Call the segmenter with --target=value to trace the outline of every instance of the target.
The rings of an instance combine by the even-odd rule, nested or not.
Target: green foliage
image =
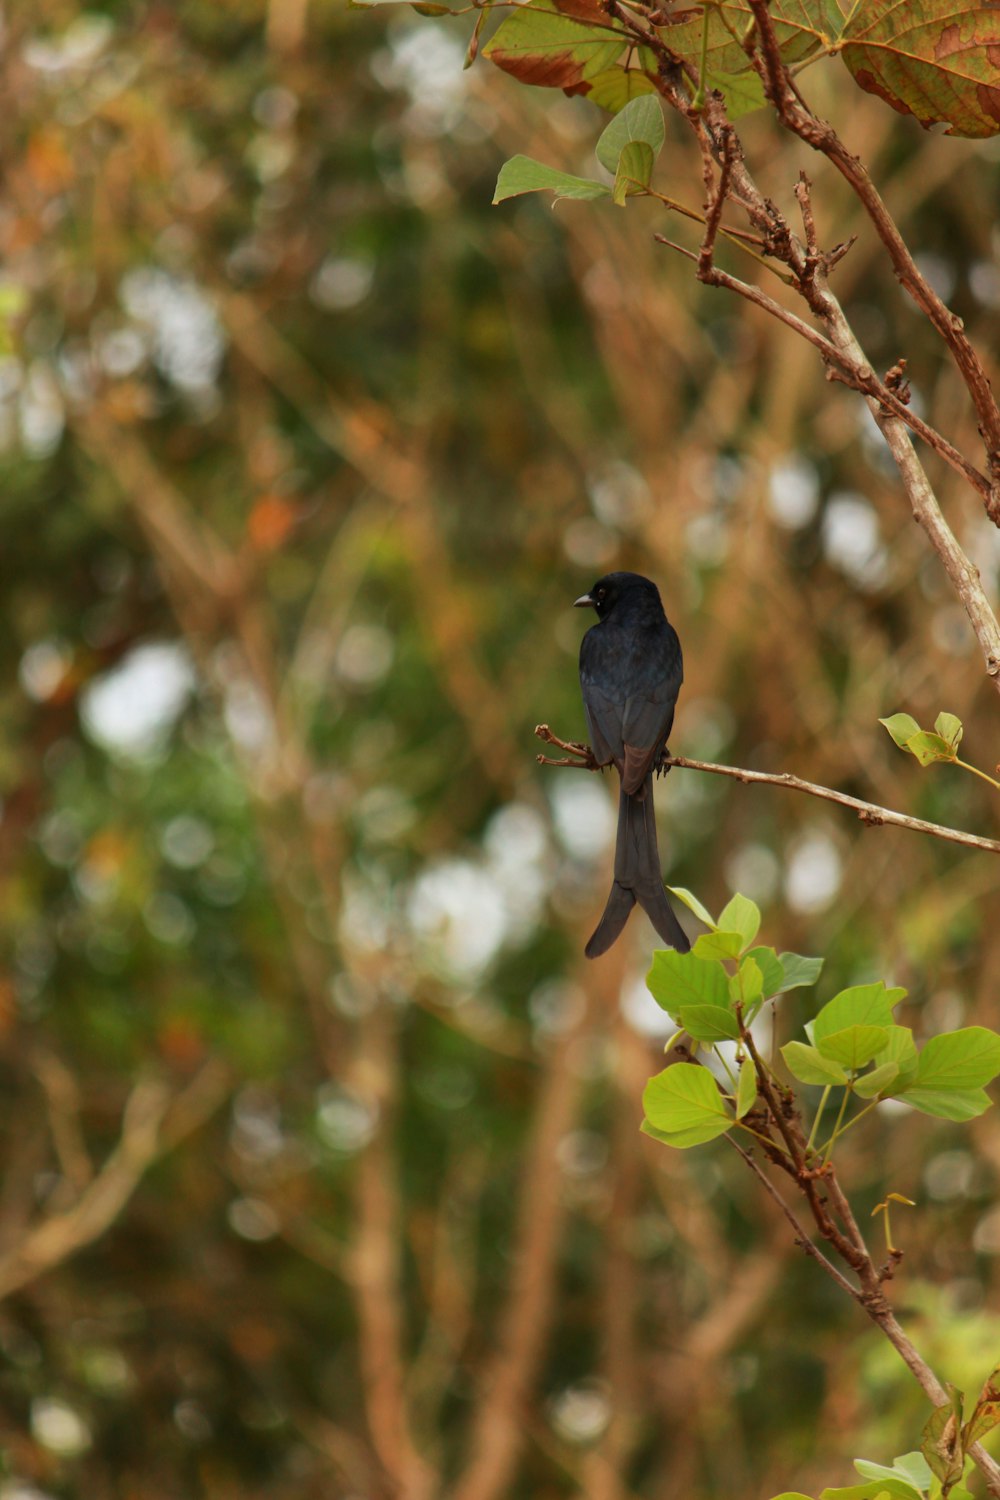
[[[1000,781],[960,758],[957,752],[965,729],[959,717],[949,712],[940,712],[936,718],[933,732],[922,730],[915,719],[902,712],[878,721],[884,726],[896,745],[912,755],[923,768],[940,761],[954,764],[1000,790]]]
[[[753,1106],[757,1097],[757,1084],[756,1071],[752,1060],[749,1056],[745,1056],[740,1066],[736,1098],[736,1120],[741,1120]]]
[[[994,135],[1000,127],[1000,92],[993,58],[1000,41],[1000,20],[992,9],[971,3],[957,7],[948,0],[928,0],[902,9],[896,0],[852,6],[846,17],[835,0],[775,0],[770,9],[779,49],[786,64],[799,65],[824,54],[840,58],[857,84],[901,112],[913,114],[924,126],[947,122],[950,134],[973,137]],[[530,0],[504,19],[484,51],[486,58],[522,82],[589,96],[613,111],[655,86],[656,57],[654,48],[627,46],[627,31],[594,0]],[[660,20],[652,30],[669,51],[703,73],[701,87],[720,90],[734,119],[766,104],[762,81],[744,45],[754,34],[753,14],[745,0],[715,0],[693,16],[690,9]]]
[[[914,756],[923,767],[938,761],[956,761],[958,745],[962,736],[962,724],[954,715],[941,713],[936,721],[935,732],[923,731],[911,715],[898,713],[880,721],[898,746]]]
[[[806,1027],[807,1041],[792,1038],[779,1049],[786,1068],[797,1082],[824,1089],[823,1106],[831,1089],[844,1089],[844,1106],[854,1093],[870,1104],[884,1098],[900,1099],[921,1113],[960,1122],[981,1114],[991,1103],[984,1087],[1000,1074],[1000,1034],[976,1025],[931,1037],[919,1053],[909,1029],[895,1024],[893,1009],[907,996],[904,988],[877,982],[847,987],[829,1000]],[[757,935],[761,916],[754,902],[735,895],[715,923],[705,907],[687,893],[676,892],[711,928],[686,955],[668,949],[656,952],[647,980],[651,994],[696,1047],[712,1048],[722,1041],[742,1042],[761,1005],[787,990],[786,961],[801,984],[806,974],[818,975],[822,962],[761,947],[741,958],[742,951]],[[646,1102],[652,1101],[657,1114],[646,1116],[658,1138],[682,1147],[698,1144],[741,1122],[752,1098],[743,1057],[735,1094],[724,1093],[705,1070],[698,1097],[703,1107],[712,1094],[711,1130],[695,1138],[669,1080],[679,1063],[659,1074]],[[825,1150],[830,1150],[845,1128],[843,1108]],[[736,1113],[728,1113],[722,1101],[732,1102]],[[685,1074],[687,1092],[694,1086]]]
[[[611,198],[617,205],[624,205],[625,197],[648,188],[656,158],[663,144],[665,132],[662,108],[657,98],[646,95],[626,103],[600,136],[595,149],[598,162],[615,177],[613,187],[591,179],[580,178],[549,167],[529,157],[520,155],[510,159],[501,168],[493,199],[494,205],[514,196],[545,190],[552,191],[556,198],[579,199]],[[515,14],[506,25],[518,19]]]
[[[557,199],[593,200],[610,196],[610,190],[606,185],[557,170],[524,155],[517,155],[503,164],[499,174],[493,199],[495,205],[509,198],[537,191],[551,191]]]
[[[825,1488],[821,1493],[820,1500],[878,1500],[882,1495],[892,1500],[925,1500],[932,1488],[936,1471],[921,1451],[913,1451],[895,1458],[891,1467],[863,1459],[855,1460],[854,1467],[865,1483],[846,1486]],[[808,1497],[793,1496],[787,1492],[773,1500],[808,1500]],[[951,1489],[952,1497],[959,1497],[959,1491]],[[950,1413],[951,1407],[942,1408]]]
[[[645,1118],[641,1129],[668,1145],[684,1148],[703,1143],[725,1133],[733,1123],[733,1118],[727,1110],[711,1074],[705,1069],[695,1064],[681,1062],[653,1077],[646,1086],[643,1096]]]

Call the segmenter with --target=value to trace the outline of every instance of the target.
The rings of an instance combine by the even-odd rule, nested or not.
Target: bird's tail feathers
[[[665,943],[681,952],[689,951],[690,943],[668,902],[661,875],[657,842],[651,775],[647,777],[641,788],[633,794],[620,791],[618,827],[613,884],[604,913],[585,949],[586,956],[592,958],[604,953],[619,935],[633,906],[638,902]]]

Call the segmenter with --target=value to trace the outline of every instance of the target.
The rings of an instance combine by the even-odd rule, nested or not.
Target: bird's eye
[[[601,588],[596,591],[596,598],[599,602],[603,601],[606,595],[606,590],[603,588]]]

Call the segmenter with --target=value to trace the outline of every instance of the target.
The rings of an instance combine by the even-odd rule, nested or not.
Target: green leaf
[[[816,1047],[824,1058],[835,1061],[851,1071],[857,1071],[866,1066],[884,1047],[888,1038],[888,1027],[875,1025],[853,1025],[832,1033],[814,1037]]]
[[[696,1004],[682,1007],[678,1018],[681,1026],[695,1040],[711,1044],[723,1040],[736,1040],[739,1036],[739,1027],[736,1019],[732,1012],[720,1006],[709,1004]]]
[[[824,962],[822,958],[807,957],[789,952],[784,952],[779,957],[784,976],[780,993],[785,993],[795,988],[812,986],[820,976]]]
[[[677,1020],[681,1008],[688,1005],[709,1004],[728,1009],[729,1002],[728,977],[720,963],[698,957],[693,953],[682,954],[672,949],[656,950],[647,978],[647,985],[656,1002]]]
[[[878,1066],[891,1062],[898,1066],[901,1081],[915,1074],[917,1065],[917,1052],[911,1029],[894,1025],[888,1028],[889,1034],[887,1044],[874,1060]]]
[[[736,894],[730,900],[719,915],[718,926],[723,931],[735,931],[741,935],[744,947],[749,946],[754,940],[759,930],[761,922],[760,910],[755,903],[742,895]]]
[[[908,1479],[918,1490],[926,1492],[932,1483],[932,1474],[922,1454],[918,1451],[912,1451],[902,1455],[895,1457],[893,1463],[894,1469]]]
[[[923,1500],[918,1491],[899,1476],[887,1479],[883,1478],[856,1485],[824,1489],[819,1500],[878,1500],[882,1496],[888,1496],[892,1500]]]
[[[988,1084],[1000,1073],[1000,1035],[987,1027],[973,1026],[932,1037],[919,1054],[915,1081],[917,1086],[923,1088],[963,1090]]]
[[[962,722],[956,715],[946,712],[940,712],[935,721],[935,730],[943,739],[949,743],[956,752],[963,736],[964,730]]]
[[[854,1460],[854,1467],[862,1477],[871,1480],[887,1480],[904,1484],[914,1494],[919,1495],[930,1487],[932,1476],[930,1469],[920,1452],[914,1452],[895,1459],[892,1468],[865,1460]]]
[[[812,1023],[812,1037],[817,1046],[822,1038],[854,1025],[868,1025],[887,1028],[893,1025],[892,1009],[907,994],[904,988],[887,989],[882,980],[875,983],[850,987],[838,993],[822,1008]]]
[[[614,66],[589,78],[587,96],[594,104],[615,115],[633,99],[655,92],[655,84],[651,75],[656,75],[656,61],[647,48],[639,49],[640,57],[648,72],[635,67]]]
[[[972,1088],[967,1090],[929,1089],[908,1085],[894,1087],[891,1097],[899,1098],[912,1107],[925,1114],[955,1122],[965,1122],[982,1114],[990,1107],[992,1101],[982,1088]]]
[[[955,753],[951,745],[939,735],[928,731],[920,731],[909,739],[905,748],[909,753],[913,754],[921,766],[925,767],[939,761],[954,761]]]
[[[623,108],[606,127],[598,140],[595,151],[598,161],[612,174],[617,172],[621,155],[630,143],[644,143],[650,148],[654,160],[662,146],[665,136],[663,112],[658,97],[647,95],[634,100]]]
[[[627,196],[642,192],[648,185],[651,178],[655,157],[651,147],[646,142],[631,142],[621,152],[612,193],[614,203],[619,206],[624,206]]]
[[[753,1060],[747,1055],[741,1064],[738,1076],[736,1099],[736,1119],[743,1119],[755,1103],[757,1096],[757,1079]]]
[[[501,166],[493,199],[494,205],[514,196],[539,191],[552,191],[556,198],[590,200],[610,197],[610,190],[603,184],[559,171],[524,155],[516,155]]]
[[[842,29],[843,19],[835,0],[773,0],[769,7],[782,56],[788,64],[799,61],[833,42]],[[753,16],[745,0],[722,0],[721,4],[713,5],[708,13],[708,62],[706,87],[712,87],[720,72],[739,75],[753,70],[740,40]],[[659,26],[659,32],[668,47],[700,69],[704,15],[698,15],[697,19]],[[680,13],[690,15],[686,8]]]
[[[855,1093],[866,1099],[873,1099],[883,1093],[887,1093],[899,1076],[900,1069],[896,1062],[884,1062],[855,1081]]]
[[[711,929],[715,929],[717,924],[699,900],[686,888],[667,886],[668,890],[693,912],[698,919]]]
[[[884,726],[898,747],[905,750],[910,739],[920,731],[920,727],[916,720],[906,713],[898,713],[886,718],[880,718],[879,722]]]
[[[763,994],[763,978],[760,968],[752,957],[748,956],[741,962],[738,972],[729,979],[729,994],[734,1003],[740,1002],[745,1005],[751,1004]]]
[[[1000,1424],[1000,1365],[996,1365],[984,1383],[972,1415],[966,1423],[962,1435],[963,1447],[966,1449]]]
[[[962,1478],[964,1467],[964,1455],[961,1442],[961,1430],[963,1395],[953,1385],[947,1384],[950,1398],[948,1403],[936,1408],[923,1429],[921,1452],[933,1473],[941,1482],[943,1486],[951,1486]]]
[[[785,979],[785,971],[773,947],[759,946],[751,949],[746,956],[754,960],[762,973],[762,994],[768,998],[781,992]]]
[[[780,1048],[788,1069],[797,1080],[804,1083],[825,1086],[830,1084],[845,1085],[848,1081],[847,1073],[838,1062],[823,1057],[816,1048],[797,1041],[791,1041]]]
[[[664,1131],[654,1126],[647,1120],[643,1120],[640,1125],[640,1132],[675,1149],[685,1149],[705,1143],[706,1137],[700,1127],[693,1127],[688,1130],[673,1132]]]
[[[692,950],[698,957],[715,960],[738,958],[743,946],[743,940],[739,933],[719,930],[701,934],[695,942]]]
[[[762,82],[758,74],[752,71],[733,73],[717,70],[709,73],[708,86],[722,93],[729,118],[734,121],[765,106],[767,101]]]
[[[590,80],[604,73],[616,63],[624,51],[624,36],[610,21],[597,3],[580,0],[532,0],[529,4],[518,6],[505,19],[483,51],[484,56],[523,83],[546,87],[556,87],[576,93],[588,93]]]
[[[970,137],[987,137],[1000,131],[1000,74],[995,61],[1000,43],[1000,11],[978,0],[915,0],[904,5],[897,0],[872,0],[854,5],[843,31],[841,56],[862,89],[879,96],[899,112],[913,114],[924,127],[947,121],[949,134]]]
[[[811,1497],[806,1496],[800,1492],[782,1492],[780,1495],[773,1497],[773,1500],[811,1500]]]
[[[643,1096],[644,1113],[648,1122],[668,1144],[684,1147],[702,1143],[726,1132],[733,1125],[733,1118],[726,1109],[714,1079],[707,1069],[688,1063],[675,1063],[648,1081]]]

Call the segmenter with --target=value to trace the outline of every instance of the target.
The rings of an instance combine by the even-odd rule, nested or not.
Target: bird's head
[[[575,607],[592,607],[599,617],[602,621],[619,604],[660,603],[659,593],[655,584],[643,576],[627,572],[614,572],[599,579],[586,594],[574,601]]]

